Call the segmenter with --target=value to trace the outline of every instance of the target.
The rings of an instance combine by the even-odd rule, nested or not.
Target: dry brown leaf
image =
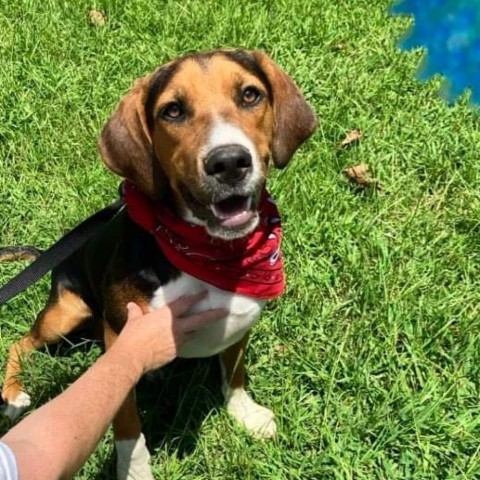
[[[289,348],[285,345],[281,344],[277,344],[273,346],[274,350],[274,351],[280,355],[283,355],[288,353],[289,352]]]
[[[106,18],[104,14],[100,11],[96,10],[93,9],[88,12],[88,16],[91,24],[97,27],[104,27],[106,23]]]
[[[369,170],[369,166],[366,164],[361,164],[344,169],[344,173],[351,182],[356,184],[365,188],[369,187],[373,187],[378,189],[382,189],[381,184],[374,178],[370,175]]]
[[[356,128],[348,132],[347,133],[344,139],[341,141],[340,146],[342,148],[347,148],[357,143],[362,139],[363,135],[363,134],[360,129]]]
[[[21,261],[34,261],[39,257],[41,252],[35,248],[30,246],[23,246],[19,247],[6,247],[0,248],[0,262]]]

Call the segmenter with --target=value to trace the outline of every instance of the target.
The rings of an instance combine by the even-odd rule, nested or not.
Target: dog
[[[237,49],[188,54],[160,67],[151,74],[137,80],[121,101],[103,129],[99,141],[100,154],[107,167],[126,180],[124,187],[126,206],[97,234],[75,253],[52,271],[52,285],[48,301],[29,332],[10,348],[2,394],[8,417],[17,417],[31,402],[18,377],[21,370],[21,356],[54,342],[91,321],[108,350],[126,322],[126,303],[134,300],[146,312],[158,308],[182,295],[207,290],[208,294],[195,308],[199,311],[220,306],[230,312],[225,318],[203,328],[179,352],[180,357],[207,357],[219,354],[222,373],[222,389],[228,411],[255,437],[272,437],[276,431],[274,415],[270,410],[255,403],[244,389],[244,357],[249,331],[257,320],[266,301],[281,294],[283,289],[283,270],[281,264],[279,218],[273,201],[265,189],[269,166],[285,167],[301,144],[314,132],[317,122],[315,114],[294,82],[263,52]],[[113,422],[118,461],[117,474],[119,479],[152,479],[148,452],[141,429],[134,396],[131,392]]]

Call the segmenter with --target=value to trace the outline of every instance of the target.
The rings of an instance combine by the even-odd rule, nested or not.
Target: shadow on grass
[[[161,369],[146,375],[136,387],[137,403],[141,416],[142,430],[146,438],[148,448],[152,456],[159,448],[169,455],[174,454],[180,459],[192,453],[195,448],[202,423],[209,414],[223,404],[223,398],[220,389],[220,370],[217,356],[206,359],[196,359],[192,360],[178,359]],[[116,454],[113,448],[112,453],[96,476],[94,480],[110,480],[115,477],[116,461]]]
[[[205,418],[223,403],[220,387],[220,371],[218,357],[203,359],[178,359],[166,366],[143,377],[136,388],[138,407],[142,423],[142,430],[145,436],[149,450],[152,454],[159,449],[182,458],[192,453],[195,449],[199,430]],[[27,361],[22,378],[23,384],[31,386],[28,390],[34,401],[31,410],[41,406],[59,394],[93,364],[100,352],[99,343],[94,341],[88,331],[81,331],[70,335],[59,343],[41,350],[49,355],[35,355]],[[104,480],[115,478],[116,453],[113,447],[112,452],[93,479]],[[6,432],[12,425],[10,421],[3,417],[0,423],[0,435]],[[53,369],[51,361],[60,359]]]

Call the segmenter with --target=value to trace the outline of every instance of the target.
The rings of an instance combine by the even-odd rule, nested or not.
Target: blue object
[[[404,50],[420,47],[426,48],[427,52],[419,69],[418,77],[422,80],[426,80],[437,74],[444,76],[445,80],[442,89],[442,93],[448,102],[453,102],[467,89],[471,89],[471,101],[480,105],[480,0],[403,0],[395,3],[391,10],[395,14],[412,14],[414,18],[414,23],[411,29],[400,42],[401,46]]]

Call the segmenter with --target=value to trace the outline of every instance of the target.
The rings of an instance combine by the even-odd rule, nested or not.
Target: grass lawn
[[[265,49],[297,80],[321,120],[317,132],[285,171],[272,172],[270,188],[283,212],[288,293],[268,306],[252,336],[248,356],[249,388],[256,400],[276,411],[280,433],[273,442],[253,441],[229,418],[221,404],[215,361],[180,362],[166,369],[162,378],[146,379],[138,389],[145,430],[151,446],[154,473],[158,479],[480,479],[479,371],[480,365],[480,175],[479,171],[480,119],[463,101],[449,109],[437,95],[438,81],[420,85],[413,76],[421,53],[399,53],[395,44],[409,21],[387,16],[388,0],[91,1],[13,0],[0,5],[0,244],[32,244],[44,249],[82,219],[114,199],[118,180],[102,166],[95,146],[100,129],[132,81],[167,60],[185,52],[227,46]],[[43,404],[77,377],[99,355],[99,347],[86,342],[35,353],[27,364],[24,379],[36,405]],[[9,345],[28,329],[48,292],[48,278],[0,309],[0,365],[2,373]],[[76,478],[86,480],[114,478],[115,461],[110,432]],[[368,163],[383,186],[382,191],[355,189],[341,174],[346,166]],[[359,144],[346,150],[337,147],[347,131],[359,127],[365,134]],[[91,7],[106,12],[106,26],[92,27],[86,14]],[[0,284],[22,268],[21,264],[0,265]],[[0,427],[4,432],[10,425],[3,418]]]

